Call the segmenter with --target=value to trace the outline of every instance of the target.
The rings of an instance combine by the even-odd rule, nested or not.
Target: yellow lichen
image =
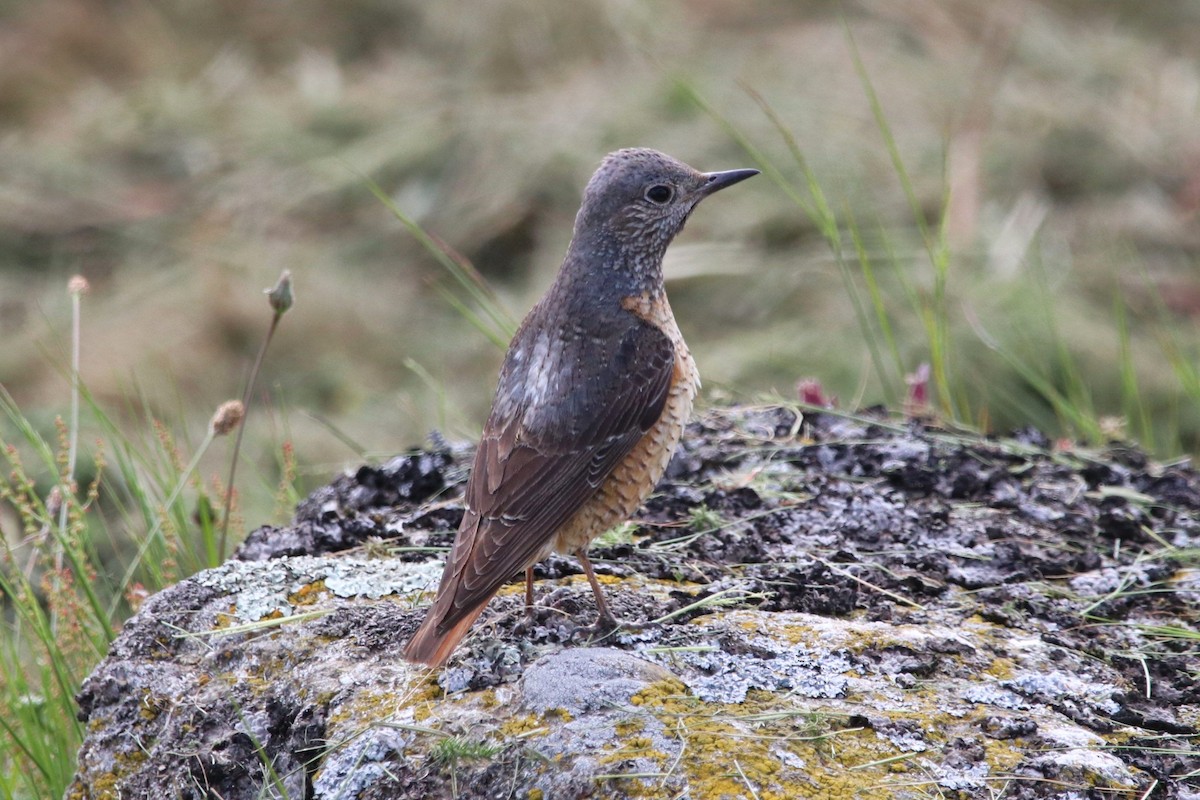
[[[556,718],[564,723],[572,721],[573,717],[565,708],[553,708],[547,710],[544,715],[544,719],[554,719]]]
[[[411,683],[398,704],[412,709],[414,721],[422,722],[433,716],[436,702],[445,696],[443,689],[437,682],[433,674],[428,674],[423,678]]]
[[[645,758],[651,759],[664,766],[668,758],[667,754],[654,748],[652,739],[644,736],[635,736],[622,741],[618,747],[611,752],[600,757],[599,764],[614,764],[634,759]]]
[[[999,657],[994,659],[984,672],[1000,680],[1009,680],[1015,675],[1015,663],[1012,658],[1004,657]]]
[[[617,735],[622,737],[629,736],[640,733],[645,729],[645,724],[644,720],[638,717],[630,717],[615,722],[614,730]]]
[[[687,696],[687,686],[677,679],[666,679],[651,684],[631,697],[630,702],[635,706],[656,706],[681,696]]]
[[[126,796],[121,790],[121,781],[126,777],[136,772],[148,759],[147,753],[138,748],[127,751],[119,751],[114,754],[112,761],[114,770],[97,775],[89,775],[87,786],[81,785],[77,780],[69,789],[66,796],[70,798],[89,798],[89,800],[104,800]]]
[[[151,722],[158,718],[164,709],[170,706],[170,701],[165,698],[156,697],[148,688],[142,692],[141,701],[139,705],[138,713],[141,718],[147,722]]]
[[[1002,774],[1011,773],[1021,762],[1027,754],[1019,739],[1015,740],[999,740],[984,738],[985,759],[992,774]]]
[[[507,740],[518,737],[525,737],[538,730],[546,727],[541,718],[533,714],[526,714],[522,715],[514,715],[499,725],[499,732],[501,740]]]
[[[397,696],[390,691],[363,688],[356,692],[350,697],[342,701],[330,716],[328,722],[328,731],[333,731],[346,724],[356,730],[360,730],[368,724],[388,718],[397,711]]]
[[[625,741],[622,748],[601,758],[606,763],[626,758],[652,758],[662,764],[674,764],[669,780],[682,783],[696,799],[755,796],[763,800],[785,800],[799,798],[851,797],[869,790],[879,800],[893,796],[886,786],[886,777],[893,772],[890,758],[900,754],[897,748],[868,729],[832,729],[828,719],[796,711],[792,699],[767,692],[750,692],[743,703],[708,703],[689,695],[681,682],[670,680],[654,683],[631,698],[634,705],[663,724],[663,735],[680,739],[681,756],[662,753],[648,736],[637,736]],[[786,755],[805,765],[803,770],[784,764]],[[640,793],[623,784],[621,788],[630,794]]]

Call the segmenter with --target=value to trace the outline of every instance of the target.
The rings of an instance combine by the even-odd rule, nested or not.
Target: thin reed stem
[[[290,271],[284,269],[276,286],[266,292],[274,313],[266,335],[258,352],[244,392],[242,401],[243,413],[237,424],[237,433],[231,459],[229,475],[226,487],[221,529],[216,554],[216,563],[210,564],[215,567],[226,554],[227,540],[238,459],[244,435],[246,421],[256,381],[268,347],[283,315],[294,303]]]

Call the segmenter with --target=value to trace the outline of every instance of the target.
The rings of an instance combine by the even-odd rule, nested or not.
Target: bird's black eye
[[[652,202],[659,204],[667,203],[673,196],[673,190],[667,185],[652,185],[645,193],[645,197]]]

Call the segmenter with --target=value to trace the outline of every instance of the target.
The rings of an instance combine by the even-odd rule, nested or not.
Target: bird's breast
[[[687,393],[687,408],[684,415],[690,414],[691,403],[700,385],[699,375],[688,348],[679,329],[664,291],[653,293],[645,293],[624,298],[621,304],[624,309],[657,328],[669,338],[675,350],[675,373],[673,377],[671,393],[672,397],[678,393]],[[669,412],[664,409],[664,416]]]
[[[655,295],[646,294],[627,298],[621,303],[625,309],[661,330],[672,342],[676,355],[671,385],[662,413],[589,501],[556,534],[543,555],[551,551],[573,553],[587,546],[591,540],[615,525],[627,520],[641,505],[653,490],[663,475],[691,414],[694,399],[700,384],[698,372],[664,294],[660,292]]]

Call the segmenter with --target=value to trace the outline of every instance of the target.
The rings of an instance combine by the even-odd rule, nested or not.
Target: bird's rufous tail
[[[442,632],[438,632],[439,622],[442,615],[438,613],[437,603],[430,609],[421,625],[404,649],[404,657],[411,662],[424,664],[433,667],[443,666],[487,604],[486,600],[470,612],[450,628]]]

